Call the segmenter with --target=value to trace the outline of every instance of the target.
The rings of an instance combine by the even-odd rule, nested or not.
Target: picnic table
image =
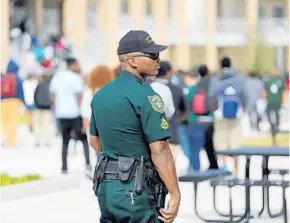
[[[263,186],[263,205],[261,209],[258,214],[259,217],[264,211],[266,204],[268,213],[270,217],[276,217],[284,215],[284,221],[287,222],[287,210],[285,189],[289,186],[289,182],[284,180],[280,181],[269,181],[269,176],[271,173],[284,175],[289,174],[289,170],[269,170],[269,161],[270,157],[285,157],[289,156],[289,147],[279,147],[275,146],[270,148],[268,147],[256,147],[252,148],[250,147],[233,150],[225,150],[216,152],[217,155],[236,156],[246,156],[245,178],[242,182],[238,180],[234,180],[230,182],[233,185],[244,185],[246,194],[245,201],[246,202],[245,213],[244,219],[248,220],[252,218],[251,213],[251,209],[250,196],[251,198],[250,188],[253,186]],[[283,209],[281,212],[274,214],[271,212],[269,203],[269,186],[281,186],[283,189]],[[251,158],[254,156],[263,156],[262,169],[262,180],[258,181],[254,181],[250,179],[250,172]],[[222,185],[222,182],[219,183]],[[218,185],[217,183],[214,185]]]

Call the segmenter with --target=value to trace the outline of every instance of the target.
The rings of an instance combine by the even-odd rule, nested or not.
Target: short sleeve
[[[286,87],[286,81],[285,83],[284,79],[281,78],[282,85],[281,86],[281,91],[284,91]]]
[[[55,93],[56,89],[55,84],[55,78],[57,77],[53,77],[51,81],[50,82],[49,86],[49,90],[51,93]]]
[[[141,107],[141,122],[144,134],[146,139],[148,143],[151,143],[156,141],[165,140],[171,138],[171,135],[168,121],[167,120],[164,113],[164,104],[162,98],[158,95],[152,95],[154,96],[149,96],[145,98],[143,103]]]
[[[99,136],[99,133],[96,125],[95,122],[94,114],[92,112],[90,122],[90,135],[95,136]]]
[[[75,93],[82,93],[84,89],[84,82],[81,77],[77,76],[75,80],[73,86],[73,90],[74,88]]]

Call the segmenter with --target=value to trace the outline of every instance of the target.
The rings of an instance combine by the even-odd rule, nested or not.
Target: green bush
[[[40,175],[34,174],[26,175],[19,177],[12,177],[5,173],[1,174],[0,175],[0,186],[7,186],[7,185],[23,183],[32,181],[39,180],[41,179]]]

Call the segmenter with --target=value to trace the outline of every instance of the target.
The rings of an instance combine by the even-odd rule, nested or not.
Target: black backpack
[[[34,98],[35,103],[37,107],[37,108],[48,109],[51,107],[50,93],[49,90],[49,83],[39,83],[35,91]]]

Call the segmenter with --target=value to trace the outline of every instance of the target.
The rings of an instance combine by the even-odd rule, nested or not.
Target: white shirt
[[[28,79],[24,81],[23,84],[24,98],[27,105],[32,105],[36,104],[34,102],[34,95],[36,88],[38,84],[38,80],[36,79]]]
[[[85,87],[82,97],[81,112],[81,116],[86,119],[90,120],[91,116],[91,102],[95,93],[100,89],[97,89],[94,94],[91,89],[89,87]]]
[[[153,90],[158,94],[159,94],[162,99],[164,103],[165,109],[165,115],[168,120],[170,120],[175,112],[175,110],[172,93],[169,87],[166,85],[162,83],[158,82],[154,81],[156,82],[154,82],[150,84]]]
[[[84,83],[81,77],[77,74],[69,70],[63,70],[55,74],[51,81],[50,86],[50,92],[55,93],[55,114],[57,118],[76,118],[80,116],[80,107],[77,100],[77,94],[83,93]]]

